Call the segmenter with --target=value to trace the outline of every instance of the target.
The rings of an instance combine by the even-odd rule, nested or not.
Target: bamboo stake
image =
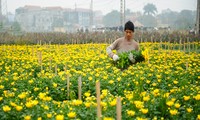
[[[184,52],[186,52],[185,43],[184,41]]]
[[[51,72],[52,69],[52,58],[51,56],[49,61],[50,63],[49,68]]]
[[[34,47],[32,47],[32,58],[34,58]]]
[[[67,95],[69,100],[69,95],[70,91],[69,90],[70,86],[70,82],[69,75],[67,75]]]
[[[189,42],[189,55],[190,53],[190,40]]]
[[[181,45],[182,41],[181,43],[182,40],[180,38],[179,43],[179,50],[181,50]]]
[[[37,54],[39,54],[38,57],[38,61],[41,67],[41,72],[43,70],[42,61],[42,55],[41,51]]]
[[[101,104],[100,91],[100,82],[98,82],[100,81],[96,82],[96,90],[97,104],[97,116],[98,120],[101,120],[101,107],[100,102]]]
[[[82,94],[81,96],[82,91],[82,87],[81,89],[82,84],[81,75],[78,79],[78,99],[81,100],[81,99]]]
[[[55,66],[55,74],[57,77],[57,63]]]
[[[121,120],[121,98],[119,96],[117,99],[117,105],[116,109],[117,115],[117,120]]]
[[[188,70],[188,62],[186,62],[186,70]]]
[[[65,63],[64,70],[66,74],[67,66]]]

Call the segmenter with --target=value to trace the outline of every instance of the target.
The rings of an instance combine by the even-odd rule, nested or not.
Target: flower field
[[[121,97],[121,118],[124,120],[131,120],[135,119],[140,120],[162,120],[181,119],[200,120],[200,56],[199,52],[200,46],[198,42],[190,43],[190,47],[186,46],[179,46],[179,44],[159,43],[152,43],[147,42],[141,43],[141,48],[147,49],[145,56],[146,60],[130,66],[126,70],[121,70],[116,67],[106,53],[106,48],[109,44],[76,44],[54,45],[0,45],[0,120],[64,120],[72,119],[81,120],[97,120],[97,114],[96,81],[100,82],[101,111],[103,120],[112,120],[116,119],[116,112],[117,98]],[[80,80],[81,82],[81,97],[80,94]]]

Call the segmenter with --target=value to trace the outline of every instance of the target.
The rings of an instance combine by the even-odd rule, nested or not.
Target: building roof
[[[63,10],[63,8],[58,6],[52,6],[50,7],[45,7],[45,9],[50,10]]]
[[[144,25],[138,21],[135,21],[134,23],[135,27],[143,27]]]
[[[26,6],[25,4],[24,9],[33,10],[40,10],[42,8],[39,6],[27,5]]]

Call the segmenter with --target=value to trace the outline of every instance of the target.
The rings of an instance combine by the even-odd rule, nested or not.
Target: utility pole
[[[90,14],[90,26],[92,30],[93,22],[93,0],[91,0],[90,9],[91,13]]]
[[[126,8],[125,5],[126,7],[126,2],[125,1],[127,0],[124,0],[124,15],[123,22],[125,25],[126,15]]]
[[[2,1],[0,0],[0,22],[4,21],[3,20],[3,18],[2,15],[3,17],[2,12]]]
[[[124,26],[125,18],[125,0],[120,0],[120,25],[123,26]]]
[[[196,32],[199,36],[200,34],[200,0],[197,0],[197,12],[196,25],[196,29],[197,31]]]

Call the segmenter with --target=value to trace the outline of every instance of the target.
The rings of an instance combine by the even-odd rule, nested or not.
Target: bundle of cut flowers
[[[129,65],[135,64],[139,62],[145,61],[146,55],[145,56],[146,52],[146,49],[145,51],[143,50],[138,50],[140,51],[132,50],[134,51],[125,52],[118,54],[119,58],[117,61],[115,61],[116,68],[117,67],[120,69],[125,69],[129,67]],[[135,60],[135,62],[133,63],[130,61],[129,56],[130,53],[132,53],[133,57]]]

